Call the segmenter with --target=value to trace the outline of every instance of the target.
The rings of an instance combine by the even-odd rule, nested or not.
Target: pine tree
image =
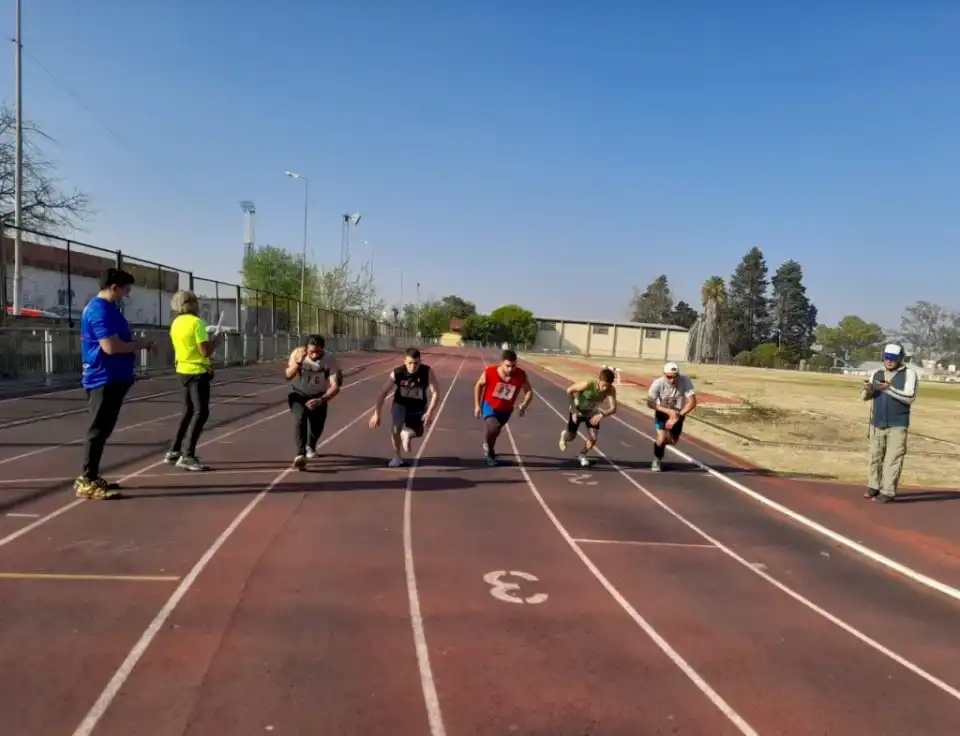
[[[767,275],[768,271],[762,251],[755,247],[746,253],[730,279],[727,295],[726,313],[724,321],[729,335],[731,354],[736,355],[743,351],[751,350],[769,338],[772,321],[769,300],[767,295],[769,283]]]
[[[669,324],[673,313],[673,300],[666,275],[660,275],[641,294],[634,286],[634,294],[630,304],[630,319],[635,322],[658,324]]]
[[[773,315],[774,338],[778,343],[779,351],[785,360],[791,363],[796,363],[807,356],[810,347],[814,342],[817,325],[817,310],[806,295],[801,264],[789,259],[778,268],[772,280],[773,290],[771,304]]]

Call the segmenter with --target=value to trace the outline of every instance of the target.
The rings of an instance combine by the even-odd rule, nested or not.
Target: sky
[[[711,275],[729,276],[747,249],[761,247],[771,273],[787,258],[802,263],[809,295],[827,324],[851,312],[896,328],[903,307],[921,298],[960,308],[956,286],[960,187],[960,5],[955,0],[776,3],[746,0],[663,2],[454,1],[198,0],[28,0],[23,8],[23,112],[55,140],[44,148],[66,183],[88,192],[97,211],[78,238],[232,283],[238,282],[244,230],[240,199],[257,203],[257,243],[302,248],[304,190],[285,170],[310,176],[308,257],[328,265],[339,259],[341,213],[360,211],[364,217],[351,236],[353,261],[373,260],[382,294],[392,303],[414,298],[419,281],[422,299],[456,293],[486,311],[515,302],[545,317],[624,320],[632,291],[666,273],[675,297],[699,305],[699,286]],[[2,97],[13,104],[14,72],[11,52]],[[13,3],[0,20],[8,38],[14,35]]]

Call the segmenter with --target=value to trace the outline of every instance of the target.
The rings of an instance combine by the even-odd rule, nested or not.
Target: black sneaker
[[[866,491],[863,495],[864,498],[869,499],[874,499],[880,493],[879,490],[874,489],[868,487]]]
[[[894,496],[889,494],[878,492],[876,496],[872,499],[876,503],[889,503],[894,501]]]

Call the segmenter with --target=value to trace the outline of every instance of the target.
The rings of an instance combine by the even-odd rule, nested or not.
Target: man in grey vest
[[[919,379],[916,372],[904,364],[904,352],[901,344],[885,344],[882,355],[884,368],[875,372],[865,383],[861,392],[861,400],[872,400],[870,427],[870,454],[867,490],[863,497],[882,503],[892,501],[895,497],[906,453],[911,407],[917,395]]]

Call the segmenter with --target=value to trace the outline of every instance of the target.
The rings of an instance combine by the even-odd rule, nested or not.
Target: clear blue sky
[[[761,246],[772,272],[785,258],[800,260],[823,322],[854,312],[895,327],[903,305],[924,298],[960,308],[956,287],[960,184],[960,3],[955,0],[784,3],[704,0],[683,3],[514,1],[346,2],[186,0],[32,0],[24,3],[24,110],[54,137],[62,176],[91,194],[99,211],[84,238],[235,283],[244,233],[238,201],[250,197],[258,206],[258,242],[300,248],[303,189],[282,175],[289,168],[311,176],[311,251],[327,264],[339,257],[340,213],[360,209],[365,218],[353,237],[356,257],[364,258],[363,239],[374,249],[385,296],[395,303],[402,268],[409,300],[419,279],[424,297],[456,292],[486,310],[513,300],[541,314],[622,320],[632,288],[666,272],[677,297],[697,303],[700,283],[713,273],[728,277],[747,248]],[[43,71],[33,56],[100,118],[93,117]],[[13,101],[12,50],[3,93]],[[7,3],[1,22],[12,37],[13,6]]]

